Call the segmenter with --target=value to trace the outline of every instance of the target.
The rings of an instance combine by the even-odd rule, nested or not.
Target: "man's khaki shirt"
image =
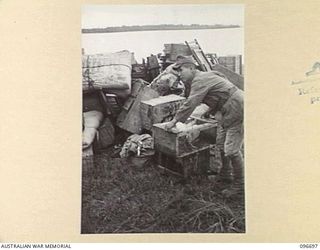
[[[220,110],[230,95],[230,90],[236,87],[224,77],[220,76],[215,72],[203,72],[197,70],[194,78],[191,84],[190,95],[181,107],[180,107],[175,116],[175,119],[178,121],[185,122],[189,117],[197,106],[201,103],[207,104],[211,109],[213,114]]]

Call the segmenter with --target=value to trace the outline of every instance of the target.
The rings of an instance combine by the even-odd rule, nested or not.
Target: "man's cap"
[[[177,56],[177,58],[176,62],[173,66],[173,69],[176,70],[180,68],[183,64],[191,64],[196,65],[193,59],[191,58],[193,57]]]

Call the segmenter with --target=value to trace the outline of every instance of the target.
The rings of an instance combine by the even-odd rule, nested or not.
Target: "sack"
[[[130,91],[131,87],[131,72],[132,54],[128,51],[124,50],[119,52],[113,53],[108,53],[89,55],[82,55],[82,82],[84,90],[91,88],[100,89],[112,89],[125,90]]]
[[[96,136],[97,130],[103,118],[103,114],[101,112],[97,111],[91,111],[83,113],[83,125],[84,129],[82,132],[82,149],[85,149],[91,146]]]
[[[151,82],[150,87],[158,92],[160,96],[168,95],[170,94],[174,94],[183,96],[185,92],[185,87],[182,82],[179,81],[178,76],[178,72],[173,69],[173,65],[170,65],[159,75]]]

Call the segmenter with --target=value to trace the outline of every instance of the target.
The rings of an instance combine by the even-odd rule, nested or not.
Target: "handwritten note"
[[[297,95],[302,97],[307,97],[311,105],[318,104],[320,104],[320,63],[316,62],[313,66],[311,71],[307,72],[306,73],[305,79],[304,79],[297,81],[292,81],[291,85],[295,87],[296,87]]]

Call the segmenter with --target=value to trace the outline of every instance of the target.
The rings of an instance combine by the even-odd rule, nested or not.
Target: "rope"
[[[87,68],[84,72],[83,77],[87,79],[85,80],[87,80],[89,89],[92,88],[94,88],[93,83],[94,85],[94,81],[90,76],[90,68]],[[87,58],[87,66],[89,63],[89,55]]]
[[[130,69],[131,71],[131,64],[130,66],[125,64],[108,64],[106,65],[100,65],[88,67],[84,67],[82,68],[86,68],[83,74],[83,78],[85,78],[88,83],[88,88],[90,89],[94,88],[94,84],[95,82],[90,76],[90,68],[99,68],[107,66],[124,66]],[[89,65],[89,56],[87,56],[87,65]]]
[[[97,68],[109,66],[124,66],[129,68],[130,70],[131,68],[132,67],[126,64],[107,64],[105,65],[101,65],[91,66],[90,68]],[[89,65],[88,67],[89,69]]]

